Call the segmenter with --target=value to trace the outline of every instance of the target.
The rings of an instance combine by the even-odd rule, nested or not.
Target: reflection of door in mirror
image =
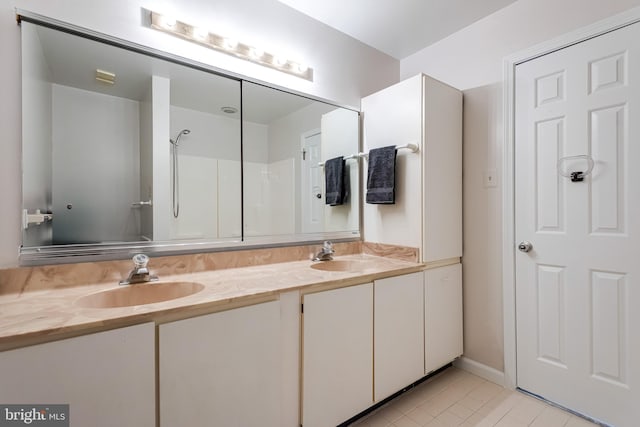
[[[130,207],[139,199],[139,189],[137,185],[140,171],[139,148],[139,105],[137,101],[54,84],[52,88],[53,126],[52,138],[53,204],[53,244],[86,243],[98,243],[108,241],[140,241],[140,219],[137,211]]]
[[[304,133],[301,138],[302,150],[302,170],[301,174],[302,206],[302,233],[316,233],[324,231],[324,218],[323,171],[320,165],[322,161],[321,152],[321,134],[319,129]]]

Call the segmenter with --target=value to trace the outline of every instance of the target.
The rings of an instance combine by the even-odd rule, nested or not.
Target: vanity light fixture
[[[259,48],[242,43],[235,39],[218,35],[202,27],[197,27],[177,20],[172,17],[164,15],[151,11],[151,28],[176,36],[221,52],[286,73],[308,80],[313,82],[313,69],[308,66],[273,53],[269,53]]]
[[[200,27],[194,27],[193,30],[193,37],[200,41],[207,40],[209,36],[209,32],[206,28]]]

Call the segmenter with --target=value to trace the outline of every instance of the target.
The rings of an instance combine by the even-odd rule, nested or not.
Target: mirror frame
[[[19,266],[28,266],[125,259],[137,253],[143,252],[152,256],[164,256],[264,248],[317,244],[329,239],[335,242],[356,241],[361,240],[362,217],[362,209],[359,209],[358,231],[331,232],[285,235],[271,235],[259,237],[251,237],[251,242],[241,241],[161,242],[145,241],[91,244],[76,244],[53,246],[19,247]],[[24,21],[141,54],[164,60],[194,69],[242,82],[249,82],[356,112],[358,116],[359,137],[358,144],[358,151],[362,150],[362,115],[358,108],[337,103],[332,101],[254,79],[187,58],[64,22],[22,9],[16,9],[16,20],[19,25]],[[362,189],[362,174],[359,170],[359,184]],[[361,206],[361,190],[360,199],[352,201]],[[142,16],[142,20],[150,18]]]

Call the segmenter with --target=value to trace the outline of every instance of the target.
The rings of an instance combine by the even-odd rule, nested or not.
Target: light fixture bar
[[[256,47],[245,44],[234,39],[228,38],[211,32],[204,28],[191,25],[174,19],[168,16],[151,11],[151,28],[164,32],[233,56],[308,80],[313,82],[313,69],[305,65],[273,53],[266,52]]]

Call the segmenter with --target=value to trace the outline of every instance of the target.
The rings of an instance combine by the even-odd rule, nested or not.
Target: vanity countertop
[[[78,299],[89,294],[119,287],[118,283],[103,283],[10,294],[0,296],[0,349],[11,348],[150,321],[161,323],[274,299],[282,292],[297,290],[307,293],[364,283],[377,279],[420,271],[425,268],[423,264],[364,254],[335,257],[336,261],[350,262],[358,267],[347,271],[328,271],[313,269],[311,261],[296,261],[237,268],[224,269],[160,277],[159,283],[185,281],[201,283],[205,287],[200,292],[184,297],[162,302],[134,306],[111,308],[84,308],[75,303]],[[153,259],[149,265],[153,273]]]

